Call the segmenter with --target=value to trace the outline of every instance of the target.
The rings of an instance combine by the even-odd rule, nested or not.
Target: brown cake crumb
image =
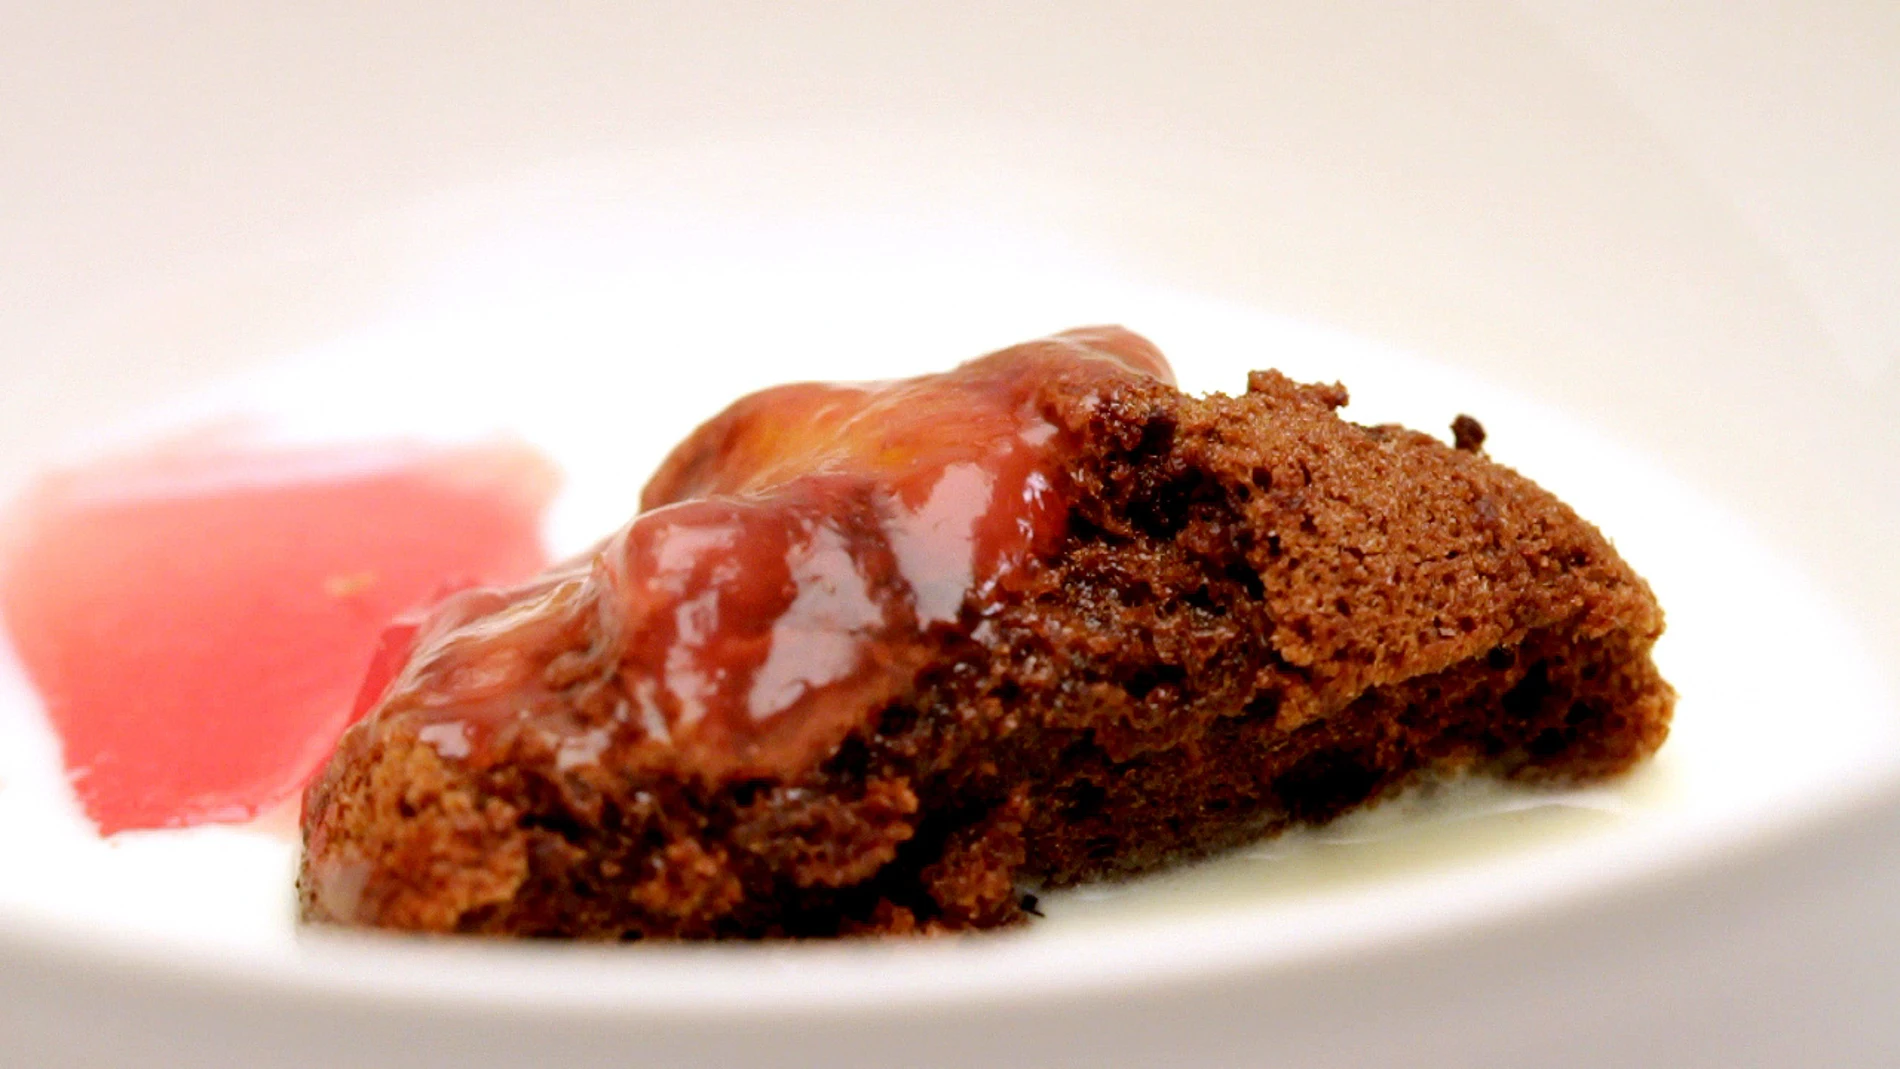
[[[1649,657],[1664,622],[1651,593],[1595,529],[1530,481],[1482,456],[1479,423],[1459,416],[1452,446],[1398,426],[1360,427],[1337,417],[1347,392],[1255,371],[1241,396],[1188,397],[1165,382],[1165,367],[1140,338],[1104,328],[1010,350],[967,367],[1011,370],[1009,403],[1049,445],[1061,505],[1045,529],[1025,518],[1022,559],[973,572],[946,619],[926,620],[931,595],[888,544],[865,535],[884,513],[839,490],[851,573],[865,577],[856,660],[773,715],[806,719],[762,726],[651,699],[657,671],[640,658],[645,625],[614,623],[610,593],[631,588],[609,541],[590,567],[598,590],[565,579],[460,610],[455,626],[509,641],[457,646],[393,684],[378,710],[350,731],[306,800],[300,898],[306,920],[419,930],[610,939],[767,937],[950,931],[1021,923],[1037,906],[1022,890],[1135,873],[1336,816],[1428,776],[1472,772],[1525,781],[1588,781],[1625,771],[1664,741],[1674,698]],[[664,466],[647,503],[754,500],[768,461],[730,469],[756,420],[783,419],[784,405],[711,422]],[[757,439],[810,446],[825,472],[853,471],[851,456],[912,457],[911,445],[839,454],[824,435],[851,421],[800,417]],[[722,651],[720,665],[760,665],[756,644]],[[533,680],[525,689],[468,689],[494,679]]]
[[[1474,453],[1481,451],[1486,437],[1486,430],[1479,421],[1467,414],[1460,414],[1454,418],[1451,428],[1453,434],[1454,448],[1460,451]]]

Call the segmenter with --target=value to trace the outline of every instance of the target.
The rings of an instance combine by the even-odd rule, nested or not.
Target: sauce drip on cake
[[[954,625],[999,581],[1052,553],[1066,529],[1066,439],[1041,411],[1038,390],[1060,370],[1080,389],[1137,376],[1172,381],[1166,362],[1148,342],[1123,330],[1074,331],[919,379],[858,385],[794,384],[747,396],[698,430],[674,451],[643,493],[643,512],[596,549],[515,591],[473,590],[453,597],[422,623],[399,625],[385,645],[402,653],[385,659],[364,694],[381,693],[384,713],[429,719],[428,737],[449,757],[479,762],[526,726],[566,735],[557,744],[567,764],[597,758],[617,731],[664,743],[701,775],[713,780],[786,773],[833,746],[873,707],[896,698],[923,661],[922,633]],[[608,712],[567,722],[576,702]]]

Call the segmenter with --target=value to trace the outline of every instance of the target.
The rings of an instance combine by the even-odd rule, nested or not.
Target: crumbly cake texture
[[[1596,529],[1534,483],[1482,455],[1483,428],[1461,416],[1452,446],[1398,426],[1360,427],[1337,416],[1347,391],[1256,371],[1243,395],[1196,398],[1139,375],[1088,396],[1053,391],[1040,399],[1045,417],[1071,439],[1066,534],[1047,562],[1009,575],[954,627],[931,630],[909,687],[863,714],[843,742],[786,775],[707,780],[650,746],[636,759],[578,765],[523,732],[501,758],[472,765],[444,752],[423,721],[388,715],[357,724],[305,799],[304,919],[412,930],[607,939],[803,937],[982,929],[1023,922],[1026,890],[1129,875],[1342,814],[1429,776],[1473,772],[1532,782],[1586,782],[1624,772],[1664,742],[1674,698],[1649,656],[1664,622],[1651,592]]]

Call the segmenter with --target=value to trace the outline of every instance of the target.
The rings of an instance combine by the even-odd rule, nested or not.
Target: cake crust
[[[479,748],[444,732],[444,719],[385,704],[351,730],[306,798],[300,900],[305,920],[418,930],[606,939],[816,936],[978,929],[1023,921],[1022,889],[1131,874],[1337,815],[1429,776],[1473,772],[1527,781],[1588,781],[1627,771],[1665,739],[1674,696],[1649,657],[1663,618],[1650,591],[1597,530],[1540,487],[1482,455],[1483,428],[1461,416],[1451,445],[1396,426],[1360,427],[1337,416],[1348,395],[1337,385],[1301,385],[1271,371],[1252,374],[1242,395],[1191,398],[1148,372],[1091,376],[1087,390],[1055,373],[1022,401],[1060,437],[1062,524],[1046,551],[966,592],[951,619],[882,636],[874,650],[897,683],[851,692],[825,735],[772,762],[710,762],[613,712],[636,678],[558,682],[560,656],[601,646],[584,621],[546,630],[536,664],[555,699]],[[701,432],[661,470],[647,504],[676,499],[718,451]]]

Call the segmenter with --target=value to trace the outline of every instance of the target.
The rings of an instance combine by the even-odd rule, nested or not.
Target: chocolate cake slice
[[[1529,480],[1486,459],[1477,422],[1460,417],[1451,447],[1419,432],[1342,421],[1346,391],[1256,371],[1240,396],[1187,397],[1150,344],[1118,328],[1091,328],[1016,347],[938,375],[882,385],[791,385],[744,398],[679,445],[647,488],[641,514],[597,548],[522,589],[465,591],[390,638],[368,715],[350,730],[305,800],[301,908],[305,920],[417,930],[612,939],[816,936],[987,928],[1022,921],[1021,890],[1141,872],[1365,806],[1424,776],[1469,772],[1529,781],[1583,781],[1622,773],[1666,737],[1673,696],[1649,657],[1663,618],[1649,590],[1594,528]]]

